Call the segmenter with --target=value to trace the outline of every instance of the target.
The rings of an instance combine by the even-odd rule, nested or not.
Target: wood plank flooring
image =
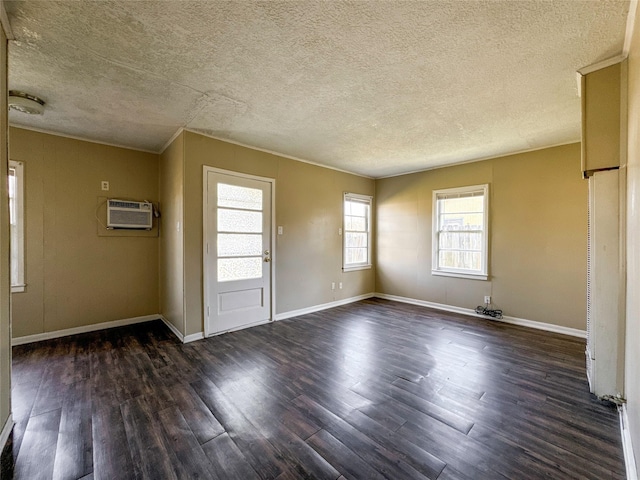
[[[2,462],[2,479],[227,479],[393,479],[624,479],[624,466],[617,412],[589,394],[584,369],[584,340],[377,299],[370,300],[182,345],[160,321],[13,347],[13,410],[16,423],[7,460]]]

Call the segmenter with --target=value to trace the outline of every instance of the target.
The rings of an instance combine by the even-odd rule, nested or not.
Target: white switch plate
[[[339,228],[338,231],[339,235],[342,235],[342,228]]]
[[[109,191],[109,182],[107,181],[102,181],[101,184],[101,189],[104,191]]]
[[[283,226],[279,226],[278,225],[277,230],[278,235],[282,235],[283,233]]]

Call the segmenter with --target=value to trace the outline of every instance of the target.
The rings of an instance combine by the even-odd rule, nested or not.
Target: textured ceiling
[[[334,1],[72,1],[22,1],[5,3],[15,38],[9,45],[9,87],[40,96],[48,103],[43,117],[10,112],[10,123],[94,140],[158,152],[180,127],[346,170],[378,177],[575,141],[580,139],[580,110],[575,70],[622,53],[628,2],[607,0],[529,1]]]

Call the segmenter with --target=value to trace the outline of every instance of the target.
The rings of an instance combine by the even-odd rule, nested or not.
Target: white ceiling
[[[9,86],[42,97],[47,103],[43,117],[10,112],[10,123],[158,153],[181,126],[221,138],[370,176],[379,177],[580,140],[580,105],[575,70],[622,53],[629,2],[616,0],[529,0],[355,1],[85,1],[17,1],[5,3],[15,38],[9,45]]]

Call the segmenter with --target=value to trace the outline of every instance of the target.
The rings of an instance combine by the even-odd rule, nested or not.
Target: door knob
[[[264,262],[269,262],[272,260],[268,257],[267,256],[264,260]]]

